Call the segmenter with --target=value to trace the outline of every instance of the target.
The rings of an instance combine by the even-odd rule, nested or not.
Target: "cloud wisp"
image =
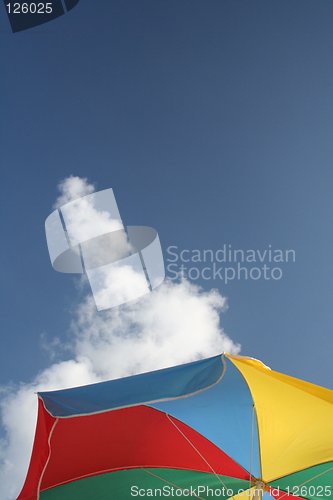
[[[36,420],[37,404],[36,391],[66,388],[124,376],[195,360],[225,351],[236,353],[241,349],[224,332],[220,323],[220,316],[226,305],[226,299],[216,290],[206,291],[186,280],[181,280],[177,283],[166,281],[155,290],[140,299],[103,312],[98,312],[89,289],[72,315],[69,329],[71,334],[70,351],[71,359],[51,364],[47,369],[42,371],[30,382],[1,388],[0,415],[4,436],[0,442],[0,468],[1,500],[12,500],[18,493],[22,485],[27,469],[30,457]],[[60,195],[56,203],[70,202],[85,194],[93,192],[94,187],[85,179],[72,176],[59,183]],[[124,281],[129,288],[132,284],[133,274],[124,272],[120,269],[120,275],[117,279]]]

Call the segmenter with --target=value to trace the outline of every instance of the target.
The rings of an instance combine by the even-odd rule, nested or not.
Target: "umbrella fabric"
[[[333,391],[274,371],[256,359],[226,354],[174,367],[116,380],[71,389],[39,393],[39,410],[34,446],[26,480],[18,500],[90,500],[147,498],[169,496],[207,499],[212,498],[243,500],[254,498],[322,500],[333,496]]]

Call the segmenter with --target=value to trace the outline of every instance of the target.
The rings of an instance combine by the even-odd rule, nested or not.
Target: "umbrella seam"
[[[152,472],[147,470],[144,468],[141,469],[148,474],[149,474],[159,479],[160,479],[168,484],[169,484],[183,491],[186,489],[184,488],[183,488],[163,478],[162,477],[152,473]],[[200,500],[206,500],[201,497],[195,494],[193,495]]]
[[[48,465],[51,457],[51,441],[53,433],[58,422],[57,418],[53,424],[48,437],[48,444],[49,450],[47,459],[40,476],[37,489],[37,500],[41,499],[40,498],[40,493],[42,481]]]
[[[296,470],[287,474],[285,474],[274,479],[268,480],[267,483],[271,483],[287,477],[307,470],[310,469],[326,464],[328,464],[333,463],[333,459],[329,459],[331,460],[326,460],[323,462],[317,463],[313,465],[306,467],[304,467],[301,469]],[[331,469],[330,467],[329,472]]]
[[[262,462],[261,443],[259,429],[259,423],[258,416],[255,403],[254,395],[252,392],[250,385],[242,372],[232,360],[232,357],[228,356],[228,358],[233,364],[240,374],[244,381],[248,389],[252,399],[253,405],[253,409],[256,415],[257,429],[258,447],[259,455],[260,475],[262,480],[263,472]],[[269,370],[271,369],[267,367]]]
[[[118,472],[124,472],[134,470],[143,470],[147,467],[153,469],[163,469],[195,472],[199,474],[205,474],[212,475],[212,472],[201,471],[196,469],[176,467],[161,465],[152,466],[142,465],[137,466],[129,466],[118,468],[101,470],[91,473],[76,477],[47,487],[40,491],[42,492],[40,493],[54,489],[58,487],[63,486],[82,480],[106,474],[110,474]]]
[[[201,453],[195,446],[187,436],[181,431],[177,425],[171,418],[169,414],[165,413],[168,419],[177,430],[192,447],[208,466],[222,485],[226,488],[226,486],[219,476],[215,471],[213,468]]]
[[[306,484],[312,481],[317,478],[322,476],[333,470],[333,466],[331,467],[325,471],[322,472],[299,484],[293,486],[301,487]],[[289,494],[287,492],[278,500],[280,500]],[[293,474],[289,474],[285,476],[283,476],[280,478],[279,479],[285,478]],[[301,470],[305,470],[307,469],[303,469]],[[275,481],[279,480],[277,479],[278,480],[273,480]],[[329,463],[328,461],[327,463]],[[300,470],[299,472],[301,472]]]

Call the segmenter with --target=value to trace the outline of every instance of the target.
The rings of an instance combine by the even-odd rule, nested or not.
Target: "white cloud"
[[[94,201],[92,197],[77,199],[65,205],[63,213],[66,224],[66,228],[72,244],[73,245],[84,242],[100,235],[122,230],[123,226],[120,220],[116,218],[111,218],[110,213],[105,210],[98,210],[94,205]]]
[[[93,293],[96,306],[100,310],[105,310],[128,302],[138,298],[149,292],[148,284],[143,269],[134,268],[131,260],[130,263],[122,262],[113,263],[107,266],[103,266],[87,272],[88,277]]]
[[[223,331],[220,325],[220,315],[226,304],[225,300],[218,291],[205,291],[183,279],[180,283],[165,282],[157,289],[140,300],[99,314],[89,292],[73,314],[71,326],[71,360],[53,364],[47,369],[38,374],[32,382],[3,390],[0,407],[2,425],[6,436],[0,443],[0,470],[1,500],[12,500],[21,488],[27,469],[31,451],[36,417],[37,399],[34,392],[38,390],[49,390],[75,386],[118,377],[186,362],[216,354],[223,351],[238,352],[239,348]],[[57,202],[70,201],[69,190],[75,196],[90,192],[92,185],[83,179],[71,177],[62,183],[62,193]],[[136,285],[137,276],[125,272],[117,279],[124,279],[127,288]],[[117,293],[117,286],[112,289]]]
[[[235,352],[240,349],[223,331],[220,326],[220,314],[225,306],[225,299],[216,291],[204,292],[197,286],[185,280],[179,283],[166,282],[156,290],[139,301],[98,314],[90,296],[79,308],[73,323],[73,330],[75,334],[75,344],[74,349],[77,355],[86,357],[91,360],[95,371],[99,378],[120,377],[125,375],[168,366],[216,354],[224,351]]]
[[[87,179],[72,175],[59,182],[58,189],[60,193],[53,206],[54,209],[59,208],[63,205],[70,202],[87,195],[92,193],[95,191],[95,187],[93,184],[89,183]]]

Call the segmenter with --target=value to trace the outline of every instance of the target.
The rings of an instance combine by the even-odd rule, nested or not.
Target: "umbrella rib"
[[[250,467],[249,474],[250,476],[249,481],[249,485],[251,489],[252,484],[253,474],[252,476],[253,460],[253,448],[254,430],[254,411],[255,413],[254,403],[252,406],[252,414],[251,433],[251,437],[250,456]]]
[[[316,475],[309,479],[298,485],[297,486],[297,487],[301,487],[317,478],[322,476],[333,470],[333,466],[331,467],[325,471],[322,472]],[[290,493],[287,492],[278,499],[281,500]]]
[[[151,471],[144,468],[142,468],[143,471],[157,478],[174,487],[183,491],[184,491],[189,488],[183,488],[179,486],[156,474]],[[194,496],[200,500],[206,500],[194,493],[189,496]]]
[[[178,431],[186,440],[192,447],[202,459],[211,470],[218,480],[226,490],[228,489],[225,484],[220,477],[215,471],[213,468],[201,453],[195,446],[191,441],[181,430],[174,421],[170,418],[169,414],[166,413],[167,418]]]

